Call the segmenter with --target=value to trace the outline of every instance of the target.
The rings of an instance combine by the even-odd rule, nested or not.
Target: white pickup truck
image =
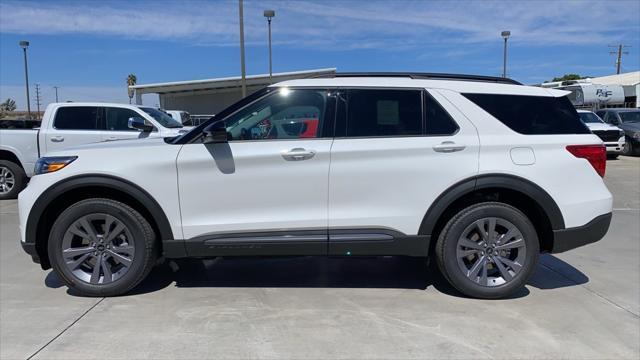
[[[54,103],[47,106],[39,129],[0,129],[0,199],[15,199],[33,173],[36,160],[46,153],[71,146],[97,142],[148,137],[174,137],[190,130],[165,113],[155,108],[135,105],[103,103]]]

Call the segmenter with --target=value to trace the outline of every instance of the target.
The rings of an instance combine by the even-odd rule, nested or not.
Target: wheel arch
[[[0,160],[5,160],[10,161],[21,167],[24,171],[24,167],[18,156],[13,152],[9,150],[5,149],[0,149]]]
[[[553,231],[565,228],[563,216],[557,204],[547,192],[539,186],[524,178],[507,174],[485,174],[460,181],[447,189],[431,204],[424,217],[419,229],[419,235],[428,235],[435,240],[448,220],[460,210],[473,204],[485,201],[500,201],[511,205],[524,212],[534,224],[540,241],[540,247],[542,251],[550,251],[553,246]],[[431,249],[437,241],[431,241]]]
[[[81,175],[65,179],[54,184],[41,194],[32,207],[27,219],[25,234],[26,243],[33,243],[43,269],[51,268],[47,251],[47,246],[49,231],[60,213],[70,205],[84,199],[91,198],[108,198],[126,203],[142,214],[151,224],[159,241],[158,247],[162,245],[162,240],[170,240],[174,238],[168,218],[156,200],[142,188],[124,179],[108,175]]]

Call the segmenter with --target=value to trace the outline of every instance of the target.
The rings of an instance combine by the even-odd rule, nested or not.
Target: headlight
[[[625,134],[624,130],[619,130],[619,136],[621,137],[625,136]]]
[[[65,156],[61,157],[43,157],[38,159],[35,166],[34,175],[44,174],[54,172],[59,170],[65,167],[72,162],[77,159],[77,156]]]

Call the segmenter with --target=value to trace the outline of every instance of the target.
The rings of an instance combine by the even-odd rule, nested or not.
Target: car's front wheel
[[[628,137],[627,136],[625,143],[624,148],[623,146],[622,154],[626,156],[632,156],[634,155],[636,150],[634,148],[632,140]]]
[[[27,179],[23,169],[15,163],[7,160],[0,160],[0,200],[17,198],[18,194],[23,188]]]
[[[441,232],[436,245],[436,254],[438,266],[446,279],[459,291],[467,296],[490,299],[507,297],[523,287],[535,269],[539,253],[539,244],[537,234],[533,225],[524,213],[509,205],[495,202],[486,202],[467,207],[450,219]]]
[[[48,254],[55,271],[69,287],[78,291],[81,295],[96,296],[113,296],[126,293],[144,279],[154,265],[155,255],[155,234],[149,222],[138,212],[127,204],[109,199],[87,199],[74,204],[61,213],[53,225],[48,242]]]

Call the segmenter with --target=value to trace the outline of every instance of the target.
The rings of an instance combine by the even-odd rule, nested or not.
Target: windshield
[[[626,112],[620,112],[618,113],[623,123],[640,123],[640,111],[630,111]]]
[[[147,113],[157,121],[164,127],[169,128],[183,128],[182,124],[174,119],[170,116],[163,112],[157,109],[153,108],[144,107],[140,107],[140,109]]]
[[[595,123],[597,124],[604,123],[596,114],[589,112],[578,112],[579,116],[583,123]]]

